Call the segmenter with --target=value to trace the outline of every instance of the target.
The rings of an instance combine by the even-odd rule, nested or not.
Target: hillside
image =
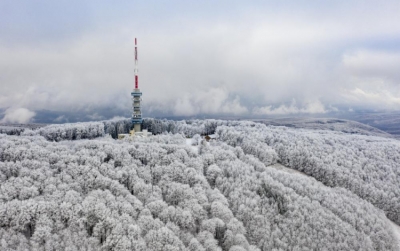
[[[257,121],[267,125],[280,126],[295,128],[311,129],[320,130],[328,130],[342,132],[350,134],[355,134],[372,136],[387,137],[394,137],[394,135],[376,128],[372,126],[354,121],[342,119],[326,118],[278,118],[274,119],[269,119],[259,120]]]
[[[200,120],[177,121],[146,119],[143,126],[158,134],[152,137],[117,140],[109,137],[129,130],[129,120],[119,120],[46,126],[22,131],[16,135],[0,134],[0,227],[1,250],[237,250],[398,250],[393,228],[388,225],[388,218],[400,225],[400,142],[391,138],[357,134],[352,130],[335,131],[268,126],[264,124],[246,121]],[[215,134],[217,139],[209,142],[202,141],[200,135]]]

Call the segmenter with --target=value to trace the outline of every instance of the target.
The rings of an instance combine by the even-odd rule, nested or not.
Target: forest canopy
[[[400,143],[394,139],[321,130],[292,129],[285,127],[275,127],[249,121],[199,120],[179,121],[145,119],[143,126],[155,135],[145,138],[138,137],[115,140],[118,133],[126,133],[130,128],[130,120],[117,120],[44,126],[33,130],[4,130],[0,137],[0,250],[182,250],[194,251],[231,250],[397,250],[394,236],[387,224],[388,218],[400,225]],[[303,172],[309,176],[277,169],[279,165]],[[216,139],[206,143],[201,136],[214,134]]]

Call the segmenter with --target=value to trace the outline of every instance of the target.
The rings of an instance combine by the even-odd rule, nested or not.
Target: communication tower
[[[143,92],[140,92],[138,80],[138,59],[137,44],[137,40],[135,37],[135,71],[134,69],[135,75],[135,87],[133,91],[131,92],[132,100],[132,118],[131,120],[134,128],[133,128],[135,132],[141,132],[141,126],[143,121],[142,118],[141,105],[142,97],[141,99],[142,93]]]

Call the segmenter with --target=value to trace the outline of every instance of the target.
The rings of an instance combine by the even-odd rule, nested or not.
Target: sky
[[[316,114],[349,113],[365,110],[378,111],[400,111],[400,0],[376,1],[365,0],[343,1],[234,1],[152,1],[71,1],[1,0],[0,5],[0,123],[31,123],[35,122],[58,123],[108,119],[116,116],[129,117],[131,110],[131,92],[134,85],[134,38],[138,37],[139,84],[143,94],[143,117],[200,116],[233,116],[238,117],[305,116]]]

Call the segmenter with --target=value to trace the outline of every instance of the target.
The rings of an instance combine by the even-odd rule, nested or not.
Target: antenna
[[[135,71],[134,69],[135,75],[135,89],[138,89],[139,88],[138,79],[138,60],[137,45],[137,38],[135,38]]]
[[[134,131],[137,132],[141,132],[141,125],[143,121],[142,119],[141,106],[141,100],[142,92],[140,92],[138,81],[138,65],[137,44],[137,38],[135,38],[135,67],[134,71],[135,77],[135,89],[131,92],[132,100],[132,116],[131,120],[134,127]]]

